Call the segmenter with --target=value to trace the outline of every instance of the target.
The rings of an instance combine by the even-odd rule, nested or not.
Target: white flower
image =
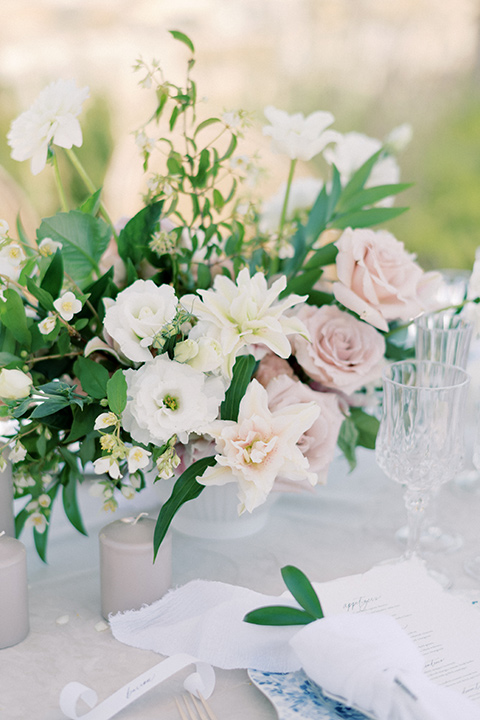
[[[20,441],[17,441],[12,449],[10,450],[8,458],[10,462],[14,463],[19,462],[25,459],[27,452],[25,448]]]
[[[199,321],[189,334],[190,338],[196,340],[204,336],[213,337],[219,343],[225,358],[223,372],[227,377],[231,377],[235,359],[246,346],[253,345],[266,346],[281,357],[287,358],[291,353],[291,347],[287,336],[296,333],[307,335],[303,323],[296,318],[285,315],[286,310],[307,298],[292,294],[279,301],[278,297],[287,284],[284,275],[268,287],[265,276],[260,271],[250,278],[249,269],[243,268],[238,275],[236,284],[227,277],[219,275],[215,278],[213,289],[197,291],[202,299],[192,295],[184,296],[181,301],[186,310],[191,312],[198,317]]]
[[[137,280],[130,286],[118,294],[115,302],[107,308],[104,322],[104,326],[107,332],[118,344],[122,353],[133,362],[144,362],[152,359],[152,355],[148,347],[154,339],[175,316],[177,307],[177,299],[173,288],[168,285],[157,286],[152,280]]]
[[[95,474],[104,474],[108,473],[112,479],[118,479],[122,477],[119,466],[118,461],[114,458],[110,456],[106,456],[97,459],[93,462]]]
[[[216,466],[209,467],[198,481],[205,485],[221,485],[231,482],[239,482],[239,512],[250,511],[264,502],[272,489],[276,478],[280,477],[300,482],[306,479],[313,485],[317,482],[316,474],[309,472],[309,463],[296,444],[300,438],[311,426],[319,415],[319,406],[312,402],[294,404],[271,412],[268,407],[267,391],[256,380],[252,380],[240,404],[238,421],[215,421],[208,429],[208,433],[216,440]]]
[[[263,134],[272,137],[272,150],[276,153],[285,154],[291,159],[298,159],[304,161],[308,161],[324,150],[327,144],[335,141],[341,136],[337,132],[325,129],[334,122],[334,117],[330,112],[316,111],[305,118],[301,112],[291,115],[272,106],[268,106],[263,113],[272,125],[263,127]]]
[[[68,291],[53,302],[55,308],[63,319],[68,322],[73,318],[73,315],[81,311],[82,307],[81,301],[77,299],[73,292]]]
[[[413,130],[411,124],[407,123],[403,123],[392,130],[385,139],[385,145],[392,153],[398,153],[404,150],[410,144],[413,134]]]
[[[152,453],[140,447],[136,446],[129,449],[127,457],[128,467],[129,473],[134,473],[140,469],[144,469],[149,463],[149,458]]]
[[[480,247],[476,249],[475,255],[475,259],[471,275],[468,283],[467,294],[467,299],[473,300],[480,297]]]
[[[51,499],[49,495],[45,493],[41,494],[38,498],[38,502],[40,506],[44,508],[48,508],[51,504]]]
[[[56,250],[62,248],[62,243],[55,241],[49,237],[43,238],[38,247],[39,251],[41,255],[46,257],[55,254]]]
[[[7,237],[9,230],[9,225],[7,221],[3,219],[0,219],[0,239],[3,239]]]
[[[102,413],[96,418],[94,425],[94,430],[103,430],[109,427],[114,426],[117,424],[118,419],[116,414],[112,412],[108,412]]]
[[[28,397],[32,384],[32,379],[23,372],[17,369],[5,369],[0,370],[0,398],[5,399],[15,400]]]
[[[132,499],[135,495],[136,493],[134,488],[130,485],[122,485],[121,490],[123,496],[128,500]]]
[[[213,372],[219,369],[224,361],[224,357],[220,343],[212,337],[199,337],[197,341],[192,339],[188,339],[176,344],[174,352],[175,360],[185,363],[197,370],[204,372]]]
[[[51,314],[38,323],[38,328],[41,334],[47,335],[51,333],[55,329],[56,323],[56,317]]]
[[[39,512],[35,512],[28,516],[26,521],[26,525],[34,528],[38,533],[42,534],[46,531],[47,523],[46,516]]]
[[[222,114],[221,118],[225,125],[229,129],[234,129],[239,128],[242,124],[242,119],[241,115],[239,111],[229,111]]]
[[[202,428],[217,417],[219,407],[224,397],[224,384],[219,378],[209,377],[187,365],[171,360],[165,355],[159,355],[138,370],[128,369],[125,373],[128,397],[127,404],[122,416],[122,425],[137,442],[147,445],[151,442],[160,446],[176,434],[180,442],[187,443],[190,432],[200,432]]]
[[[8,143],[12,149],[11,155],[14,160],[21,161],[31,159],[31,171],[35,175],[42,171],[46,163],[49,145],[53,144],[69,149],[73,146],[81,146],[83,140],[81,128],[77,118],[81,111],[83,102],[88,96],[89,92],[88,87],[78,89],[74,80],[59,80],[50,84],[43,90],[30,108],[13,121],[7,137]]]
[[[0,275],[3,275],[13,280],[17,280],[20,274],[22,267],[22,265],[26,258],[25,254],[21,246],[17,243],[9,243],[0,249]]]
[[[377,139],[355,132],[351,132],[341,136],[333,148],[325,149],[324,156],[326,161],[336,166],[339,172],[342,185],[346,184],[354,173],[374,154],[382,148],[382,143]],[[397,184],[400,179],[400,170],[397,162],[393,156],[380,157],[373,167],[365,186],[367,188],[388,184]],[[383,199],[377,204],[380,206],[391,206],[393,202],[393,197]]]
[[[323,182],[316,178],[303,177],[293,180],[291,185],[287,207],[286,219],[292,219],[299,211],[310,209],[313,205],[318,195],[322,188]],[[278,231],[280,220],[286,189],[286,183],[283,183],[275,194],[262,204],[260,211],[259,229],[264,233]]]

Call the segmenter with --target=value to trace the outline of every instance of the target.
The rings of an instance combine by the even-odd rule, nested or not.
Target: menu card
[[[480,611],[471,603],[447,592],[429,575],[422,561],[418,559],[375,566],[369,572],[315,585],[325,616],[341,613],[381,613],[388,614],[395,618],[412,639],[425,657],[425,672],[432,681],[460,692],[480,706]]]

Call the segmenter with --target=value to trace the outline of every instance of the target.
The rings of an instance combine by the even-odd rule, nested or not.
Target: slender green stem
[[[91,194],[95,193],[97,189],[73,149],[66,149],[65,151],[69,159],[87,188]],[[118,240],[118,236],[116,232],[112,221],[103,203],[100,203],[100,210],[104,218],[111,228],[114,237]]]
[[[63,186],[60,175],[57,155],[53,153],[53,163],[55,179],[56,184],[59,196],[62,209],[64,212],[68,212],[68,206]]]
[[[285,194],[281,214],[279,226],[278,235],[276,246],[276,251],[270,266],[270,270],[272,275],[278,271],[279,263],[279,255],[287,213],[287,210],[291,187],[297,161],[296,159],[292,159],[290,165]]]
[[[297,160],[292,158],[290,165],[289,173],[287,181],[287,185],[281,213],[279,228],[279,241],[281,240],[285,223],[287,211],[289,197]]]

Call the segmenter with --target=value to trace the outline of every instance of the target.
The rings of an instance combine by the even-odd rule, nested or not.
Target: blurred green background
[[[387,226],[419,259],[424,268],[471,267],[476,247],[480,244],[480,97],[479,0],[272,0],[41,0],[3,0],[0,33],[0,165],[3,169],[0,187],[0,215],[12,223],[19,209],[28,231],[33,233],[37,218],[55,212],[59,207],[50,167],[34,178],[27,163],[12,162],[5,137],[12,120],[29,106],[43,86],[59,77],[75,77],[79,85],[89,84],[91,94],[81,118],[85,141],[79,154],[96,183],[104,186],[105,201],[114,220],[138,210],[145,184],[132,133],[149,116],[153,97],[137,86],[138,77],[131,71],[136,58],[159,59],[169,78],[180,79],[187,54],[168,35],[167,29],[178,29],[190,35],[197,48],[196,78],[200,95],[209,97],[205,110],[208,115],[241,107],[253,113],[256,119],[247,144],[250,152],[259,147],[262,163],[271,171],[261,191],[265,197],[274,193],[286,176],[286,161],[269,153],[269,144],[261,133],[264,106],[271,104],[291,112],[329,110],[336,116],[335,128],[343,132],[354,130],[383,140],[393,127],[408,122],[413,126],[413,140],[399,158],[402,180],[415,183],[396,203],[409,204],[410,210]],[[83,197],[83,188],[64,165],[61,172],[70,179],[70,195],[74,203]],[[299,169],[306,175],[324,171],[320,163]]]

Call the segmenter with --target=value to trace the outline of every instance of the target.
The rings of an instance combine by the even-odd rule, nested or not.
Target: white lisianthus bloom
[[[129,369],[124,372],[127,383],[127,404],[122,416],[122,425],[136,441],[146,445],[152,443],[159,446],[165,443],[175,434],[180,442],[187,443],[190,432],[198,432],[217,417],[220,404],[224,398],[224,386],[221,379],[214,377],[209,377],[187,365],[171,360],[165,355],[159,355],[137,370]]]
[[[49,315],[38,323],[38,328],[41,334],[46,335],[50,334],[55,328],[57,320],[55,316]]]
[[[96,419],[94,425],[94,430],[100,431],[113,426],[117,424],[118,419],[115,413],[111,412],[107,412],[105,413],[101,413]]]
[[[7,237],[9,230],[9,225],[7,221],[3,219],[0,219],[0,239],[3,239]]]
[[[177,300],[174,289],[168,285],[157,286],[152,280],[138,280],[118,294],[115,302],[106,309],[104,324],[105,329],[108,334],[118,345],[122,353],[129,359],[135,362],[145,362],[152,359],[152,354],[148,347],[165,326],[175,318],[177,306]]]
[[[77,88],[75,80],[58,80],[45,87],[30,108],[13,121],[7,137],[8,143],[12,149],[11,157],[18,161],[31,160],[31,171],[35,175],[41,172],[46,164],[49,145],[53,144],[68,149],[81,146],[83,141],[81,128],[77,118],[81,111],[83,102],[89,95],[89,87]]]
[[[272,106],[267,106],[264,111],[265,116],[272,125],[263,127],[263,134],[272,137],[272,148],[273,152],[287,155],[291,160],[298,159],[304,161],[308,161],[324,150],[328,143],[334,142],[340,138],[339,132],[327,129],[334,121],[334,116],[329,112],[317,111],[305,117],[301,112],[291,115]]]
[[[243,268],[238,275],[236,283],[224,276],[218,274],[214,281],[213,289],[197,291],[201,298],[193,295],[185,295],[181,301],[186,310],[193,313],[200,320],[188,335],[193,341],[206,336],[216,340],[221,347],[225,360],[222,370],[226,377],[232,378],[232,370],[236,358],[248,345],[258,345],[265,346],[281,357],[286,358],[291,354],[291,347],[287,335],[299,333],[308,338],[305,327],[298,318],[287,316],[284,311],[305,300],[307,296],[290,295],[279,301],[278,297],[287,285],[284,275],[268,287],[264,273],[258,272],[251,278],[248,268]]]
[[[47,523],[46,516],[39,512],[32,512],[27,519],[25,524],[28,526],[33,527],[38,533],[42,534],[46,531]]]
[[[140,447],[136,446],[129,449],[127,457],[128,467],[129,473],[134,473],[140,469],[144,469],[149,463],[149,459],[152,453]]]
[[[57,250],[62,248],[62,243],[55,241],[49,237],[43,238],[38,247],[39,253],[43,256],[47,257],[53,255]]]
[[[317,483],[317,475],[309,471],[309,463],[297,445],[304,432],[310,428],[320,413],[320,407],[314,402],[298,403],[272,411],[268,407],[268,392],[256,380],[252,380],[240,404],[238,422],[217,420],[208,428],[208,432],[216,441],[216,465],[208,468],[198,482],[205,485],[221,485],[231,482],[238,482],[239,512],[251,511],[265,501],[272,488],[277,477],[299,482],[307,480],[313,485]]]
[[[339,172],[342,185],[346,184],[357,170],[374,154],[382,148],[381,141],[357,132],[350,132],[341,136],[333,148],[325,149],[324,156],[326,161],[336,166]],[[392,155],[386,155],[378,160],[373,167],[365,184],[366,188],[375,187],[381,185],[398,183],[400,179],[400,169],[396,160]],[[377,205],[382,206],[389,206],[393,205],[394,197],[382,199]]]
[[[108,473],[112,479],[118,479],[122,477],[119,466],[118,461],[114,458],[110,456],[106,456],[96,459],[93,464],[94,466],[94,472],[99,475]]]
[[[16,369],[5,369],[0,370],[0,398],[5,399],[16,400],[24,398],[29,396],[32,384],[32,379],[26,374],[20,370]]]
[[[63,319],[68,322],[72,319],[74,315],[81,311],[82,307],[81,301],[77,299],[73,292],[68,291],[53,302],[55,308]]]
[[[20,274],[22,267],[22,265],[26,258],[25,254],[21,246],[17,243],[12,242],[4,246],[0,251],[0,275],[3,275],[13,280],[17,280]]]

